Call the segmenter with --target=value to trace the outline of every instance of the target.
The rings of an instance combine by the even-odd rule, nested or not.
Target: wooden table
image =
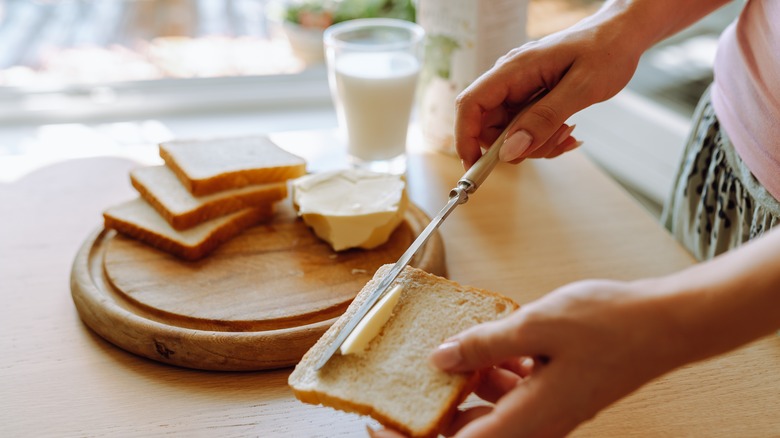
[[[170,434],[186,436],[363,436],[368,419],[296,402],[286,384],[289,369],[266,372],[230,373],[204,372],[167,366],[128,354],[91,333],[80,321],[70,297],[69,278],[73,257],[87,235],[100,225],[102,209],[134,196],[126,173],[137,164],[125,159],[101,157],[62,162],[37,171],[13,183],[0,185],[0,341],[0,436],[148,436]],[[647,213],[577,151],[555,160],[529,162],[517,167],[499,166],[478,193],[447,220],[442,229],[450,275],[454,280],[504,293],[522,304],[570,281],[593,277],[628,279],[665,274],[692,264],[692,260]],[[771,336],[730,354],[679,370],[650,384],[614,406],[577,431],[580,436],[741,436],[780,436],[780,336]],[[431,215],[439,209],[461,172],[456,158],[436,154],[415,153],[410,156],[408,180],[412,199]],[[282,145],[311,144],[312,134],[279,136]]]

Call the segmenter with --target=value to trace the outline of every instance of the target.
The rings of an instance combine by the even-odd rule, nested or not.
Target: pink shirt
[[[776,199],[780,200],[780,0],[749,0],[737,21],[728,27],[721,36],[714,67],[714,83],[711,96],[714,109],[722,126],[725,130],[739,155],[758,180]]]

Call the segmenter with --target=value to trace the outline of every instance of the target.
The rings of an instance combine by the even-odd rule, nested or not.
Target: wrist
[[[637,58],[649,48],[662,40],[679,32],[730,1],[728,0],[690,0],[683,2],[676,0],[608,0],[600,10],[591,17],[582,22],[586,23],[590,21],[602,24],[601,28],[612,34],[615,43],[625,47],[625,52],[634,52]]]
[[[707,262],[697,264],[687,269],[667,276],[639,281],[644,289],[651,288],[667,326],[666,335],[670,340],[666,354],[679,365],[704,359],[727,352],[775,331],[780,328],[777,310],[780,306],[780,243],[780,229],[766,236]]]
[[[647,360],[653,362],[655,369],[654,375],[660,375],[679,367],[694,360],[698,354],[695,350],[695,339],[691,339],[688,328],[690,322],[683,315],[694,309],[689,308],[695,304],[688,300],[680,299],[687,296],[680,291],[679,284],[667,277],[640,279],[629,283],[630,290],[637,298],[642,309],[639,314],[646,318],[639,323],[646,325],[641,348],[645,348],[649,354]]]

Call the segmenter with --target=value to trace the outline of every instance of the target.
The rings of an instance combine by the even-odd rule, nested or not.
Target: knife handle
[[[512,120],[494,142],[472,167],[467,170],[458,182],[458,185],[462,187],[470,194],[477,190],[485,180],[499,161],[499,152],[505,141],[509,130],[519,118],[524,113],[533,105],[540,100],[544,94],[542,93],[530,101]]]

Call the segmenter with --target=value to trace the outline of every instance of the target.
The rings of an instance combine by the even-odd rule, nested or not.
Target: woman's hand
[[[638,388],[648,381],[681,364],[678,352],[680,348],[675,340],[675,325],[671,324],[665,296],[656,291],[655,282],[649,280],[631,283],[601,280],[590,280],[569,284],[523,307],[505,319],[476,326],[446,341],[431,356],[432,364],[446,371],[479,371],[481,379],[476,394],[495,406],[479,406],[459,412],[443,433],[460,437],[502,437],[563,436],[607,406]],[[397,436],[395,432],[383,430],[373,434],[382,437]]]
[[[611,281],[591,280],[567,285],[528,305],[502,320],[477,326],[445,342],[431,357],[433,364],[447,371],[467,371],[480,370],[485,378],[478,394],[488,401],[496,403],[494,407],[479,407],[472,411],[461,412],[449,431],[459,437],[486,436],[563,436],[607,406],[633,391],[648,381],[679,365],[678,348],[674,340],[674,324],[669,324],[669,314],[664,296],[656,292],[653,281],[630,283]],[[506,364],[522,365],[513,367]]]
[[[563,123],[573,114],[593,104],[609,99],[626,86],[635,71],[641,54],[658,41],[683,29],[724,4],[729,0],[610,0],[596,13],[570,28],[513,50],[499,60],[493,68],[479,78],[458,97],[455,132],[455,145],[465,167],[469,168],[481,155],[480,146],[489,147],[522,107],[539,93],[547,93],[512,124],[500,154],[501,160],[516,163],[525,158],[547,158],[559,155],[578,146],[579,142],[570,136],[572,128]]]
[[[455,133],[456,149],[467,169],[481,156],[480,147],[487,147],[495,140],[519,110],[539,92],[547,93],[534,104],[511,126],[500,155],[501,160],[516,163],[525,158],[552,158],[580,145],[570,134],[573,128],[563,123],[573,114],[593,104],[611,98],[626,85],[634,73],[640,56],[646,47],[628,39],[626,33],[618,30],[631,25],[622,18],[615,20],[616,12],[605,10],[571,28],[513,50],[498,60],[494,67],[478,79],[458,97]]]

